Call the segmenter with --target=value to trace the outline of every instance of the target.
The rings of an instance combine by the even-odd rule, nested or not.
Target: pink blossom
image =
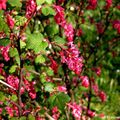
[[[105,5],[106,9],[109,9],[112,5],[112,0],[106,0],[106,7]]]
[[[17,90],[18,90],[18,87],[19,81],[18,77],[11,75],[10,74],[7,78],[7,83]]]
[[[57,88],[59,92],[66,92],[66,90],[67,90],[65,86],[58,86]]]
[[[5,108],[10,117],[13,117],[14,113],[14,110],[10,107],[9,106],[5,107]]]
[[[36,92],[34,86],[35,82],[29,82],[28,80],[24,79],[23,81],[25,85],[25,89],[27,90],[29,95],[31,99],[35,99],[36,97]]]
[[[94,70],[99,77],[101,74],[101,68],[99,67],[95,67],[97,68],[92,68],[93,72]]]
[[[106,94],[104,93],[106,92],[100,91],[98,96],[99,96],[102,102],[105,102],[107,98]]]
[[[68,42],[72,42],[73,40],[74,34],[74,30],[71,24],[66,24],[64,27],[64,32],[68,41]]]
[[[1,107],[0,110],[0,114],[2,114],[3,109]]]
[[[82,112],[82,108],[79,104],[78,106],[75,102],[73,103],[69,103],[67,104],[70,110],[71,108],[72,110],[72,115],[78,120],[80,120]]]
[[[120,34],[120,20],[114,20],[113,23],[113,28],[117,30],[118,34]]]
[[[50,62],[51,60],[51,65],[50,66],[54,72],[56,74],[58,70],[58,65],[56,61],[50,56],[49,55]]]
[[[6,7],[6,4],[7,0],[0,0],[0,10],[4,9],[5,11]]]
[[[0,48],[3,58],[4,56],[5,61],[9,61],[10,60],[9,53],[8,54],[10,47],[11,46],[7,46],[3,47],[5,46],[0,46]]]
[[[11,30],[12,29],[13,29],[15,23],[12,17],[8,14],[7,13],[6,20],[7,18],[7,23]]]
[[[88,116],[92,118],[93,117],[95,116],[95,112],[91,111],[92,110],[88,110],[87,113]]]
[[[92,87],[93,91],[94,89],[95,94],[98,94],[99,90],[98,85],[97,84],[93,84]]]
[[[36,4],[35,0],[27,0],[26,5],[26,18],[30,19],[28,18],[30,18],[35,14],[37,5]]]
[[[59,120],[58,119],[60,116],[60,112],[58,111],[58,107],[56,106],[52,108],[52,116],[55,120]]]
[[[92,10],[96,9],[97,5],[97,0],[89,0],[88,2],[89,6],[88,4],[87,9],[92,9]]]
[[[96,25],[97,29],[97,31],[100,35],[101,34],[104,32],[104,27],[102,22],[98,22]]]
[[[80,78],[82,82],[82,84],[81,82],[82,86],[86,87],[87,89],[89,86],[89,80],[87,76],[81,76]]]
[[[31,99],[35,99],[36,98],[36,94],[35,90],[30,90],[29,95],[31,98]]]
[[[79,29],[77,29],[76,32],[76,36],[80,37],[81,36],[83,35],[83,32],[81,28]]]
[[[61,57],[61,61],[62,63],[66,63],[67,64],[69,69],[73,71],[78,75],[81,73],[83,65],[83,57],[81,56],[79,56],[79,51],[78,50],[72,42],[69,42],[68,44],[69,48],[67,49],[65,50],[67,51],[61,51],[60,53]]]

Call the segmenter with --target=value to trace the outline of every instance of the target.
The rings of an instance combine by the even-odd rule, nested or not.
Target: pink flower
[[[92,118],[93,117],[95,116],[95,112],[91,111],[92,110],[88,110],[87,113],[88,116]]]
[[[92,87],[93,91],[94,89],[95,94],[98,94],[99,90],[98,85],[97,84],[93,84]]]
[[[58,119],[60,116],[60,112],[58,111],[58,107],[56,106],[52,108],[52,116],[55,120],[59,120]]]
[[[35,99],[36,98],[36,94],[35,90],[30,90],[29,95],[31,98],[31,99]]]
[[[96,25],[98,34],[102,34],[104,31],[104,27],[102,22],[98,22]]]
[[[23,81],[25,85],[25,89],[27,90],[29,95],[31,99],[35,99],[36,97],[36,92],[34,86],[35,82],[29,82],[28,80],[24,79],[24,81]]]
[[[35,0],[27,0],[26,5],[26,18],[28,18],[28,19],[32,17],[34,15],[35,15],[37,5],[36,4]]]
[[[8,106],[5,108],[10,117],[13,117],[14,113],[14,110],[10,107]]]
[[[97,5],[97,0],[90,0],[88,1],[89,5],[88,4],[87,9],[92,9],[92,10],[96,9]]]
[[[2,114],[2,110],[4,109],[0,108],[0,114]]]
[[[102,102],[105,102],[107,98],[106,94],[104,93],[106,92],[100,91],[98,96],[99,96]]]
[[[0,0],[0,10],[5,9],[6,9],[6,4],[7,0]]]
[[[80,37],[81,36],[83,35],[83,32],[81,28],[79,29],[77,29],[76,32],[76,36]]]
[[[61,57],[61,61],[62,63],[66,63],[67,64],[69,69],[75,72],[75,74],[79,75],[81,73],[83,65],[83,57],[81,56],[79,56],[79,51],[72,42],[69,42],[68,45],[68,49],[65,50],[67,51],[61,51],[60,53]]]
[[[94,70],[99,77],[101,74],[101,68],[99,67],[95,68],[92,68],[93,72]]]
[[[10,46],[7,46],[3,47],[5,46],[0,46],[1,51],[3,58],[4,56],[5,61],[9,61],[10,59],[8,52],[9,52]]]
[[[58,70],[58,65],[56,61],[50,56],[49,55],[50,62],[51,60],[51,65],[50,66],[54,72],[56,74]]]
[[[106,9],[109,9],[112,5],[112,0],[106,0],[106,7],[105,5]]]
[[[7,18],[7,23],[11,30],[12,28],[13,30],[15,22],[14,21],[12,17],[8,14],[7,13],[6,20]]]
[[[120,20],[114,20],[113,23],[113,28],[117,30],[118,34],[120,34]]]
[[[77,119],[75,120],[80,120],[82,111],[82,109],[80,105],[78,105],[74,102],[75,103],[69,103],[67,104],[70,110],[71,108],[72,110],[72,115]]]
[[[68,42],[72,42],[73,40],[74,34],[74,30],[71,24],[67,24],[64,26],[64,30],[66,37],[68,41]]]
[[[18,90],[19,79],[15,76],[11,75],[10,74],[7,78],[7,83],[17,90]]]
[[[65,86],[58,86],[57,88],[59,92],[66,92],[66,90],[67,90]]]
[[[86,87],[87,89],[89,86],[89,80],[87,76],[81,76],[80,78],[82,82],[81,81],[82,86]]]

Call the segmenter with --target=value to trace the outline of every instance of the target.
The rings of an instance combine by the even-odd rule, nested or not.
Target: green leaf
[[[26,120],[26,117],[24,116],[19,118],[21,119],[19,120]]]
[[[27,20],[24,16],[17,16],[19,15],[15,16],[15,22],[16,26],[23,26],[24,24]]]
[[[36,2],[38,6],[44,3],[46,1],[44,0],[36,0]]]
[[[52,83],[47,83],[43,84],[45,85],[45,91],[50,92],[52,92],[54,89],[54,84]]]
[[[61,110],[63,111],[65,107],[66,103],[70,101],[70,98],[67,94],[63,93],[60,93],[56,94],[50,97],[48,101],[50,105],[51,108],[55,106],[56,106]]]
[[[16,7],[21,7],[22,6],[22,2],[21,4],[20,0],[8,0],[8,2],[11,6]]]
[[[0,80],[3,79],[4,81],[4,76],[0,75]]]
[[[20,66],[20,57],[19,56],[15,56],[16,63]]]
[[[19,55],[17,49],[15,48],[10,48],[9,53],[10,57],[14,57]]]
[[[16,71],[17,65],[13,65],[13,67],[12,65],[9,71],[9,73],[14,73]]]
[[[53,0],[45,0],[48,4],[52,4]]]
[[[26,46],[29,50],[30,49],[34,50],[35,53],[39,53],[40,51],[44,51],[48,45],[48,43],[43,41],[43,39],[44,39],[42,34],[40,33],[36,33],[32,34],[28,34],[27,37]]]
[[[9,28],[2,16],[0,16],[0,32],[6,32],[4,33],[9,34]]]
[[[54,38],[54,42],[56,42],[58,44],[65,44],[66,42],[66,40],[58,36],[55,36]]]
[[[33,115],[29,114],[28,116],[28,120],[35,120],[35,117]]]
[[[48,25],[45,29],[45,30],[49,37],[50,36],[51,37],[55,35],[59,32],[59,26],[56,24],[52,24]]]
[[[37,64],[40,63],[44,63],[45,62],[45,58],[41,55],[38,55],[35,60],[36,65]]]
[[[18,99],[16,95],[12,95],[11,98],[12,101],[16,101]]]
[[[24,48],[25,48],[26,44],[26,43],[20,40],[20,45],[21,49]]]
[[[47,68],[46,71],[47,75],[49,76],[53,76],[54,74],[53,70],[51,68]]]
[[[0,46],[6,46],[10,44],[10,40],[6,38],[2,39],[0,39]]]
[[[50,15],[55,15],[55,13],[54,9],[48,6],[46,6],[42,8],[42,11],[43,15],[47,16]]]

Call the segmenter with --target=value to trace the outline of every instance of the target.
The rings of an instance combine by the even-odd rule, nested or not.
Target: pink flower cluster
[[[58,86],[57,89],[59,92],[63,92],[66,93],[67,92],[67,88],[64,86]]]
[[[7,0],[0,0],[0,10],[5,9],[6,9],[6,4]]]
[[[58,110],[57,106],[56,106],[52,108],[52,118],[53,116],[54,120],[58,120],[58,119],[60,116],[60,112]]]
[[[80,77],[82,86],[86,87],[87,89],[89,86],[89,78],[86,76],[82,76]]]
[[[92,68],[93,72],[94,70],[95,72],[99,77],[101,74],[101,68],[99,67],[95,67],[97,68]]]
[[[68,41],[70,42],[73,41],[74,34],[74,30],[71,24],[68,24],[66,20],[65,21],[64,13],[64,9],[62,7],[54,5],[54,9],[55,8],[57,13],[56,14],[54,17],[55,20],[57,24],[59,24],[64,30],[64,32]]]
[[[5,46],[0,46],[0,48],[3,58],[4,56],[5,61],[9,61],[10,60],[9,53],[8,54],[10,47],[11,46],[7,46],[3,47]]]
[[[97,0],[89,0],[88,3],[87,9],[92,9],[92,10],[96,9],[97,5]]]
[[[106,9],[109,9],[112,5],[112,0],[106,0],[106,7],[105,5]]]
[[[81,73],[83,65],[83,58],[81,55],[79,58],[79,51],[78,50],[72,42],[69,42],[68,45],[68,49],[64,51],[61,51],[60,53],[61,57],[61,61],[62,63],[66,63],[67,64],[69,69],[73,71],[78,75]]]
[[[96,22],[96,26],[98,34],[102,34],[104,31],[104,26],[102,22],[98,22],[97,24]]]
[[[95,116],[95,112],[94,112],[90,110],[88,110],[87,113],[87,115],[91,118]]]
[[[7,23],[11,30],[12,29],[13,29],[15,22],[12,17],[8,14],[6,16]]]
[[[55,8],[57,13],[56,14],[54,17],[55,20],[57,24],[61,26],[64,30],[65,35],[68,41],[68,45],[67,43],[68,49],[64,50],[60,52],[61,57],[61,61],[62,63],[66,63],[67,64],[69,69],[73,71],[78,75],[81,73],[83,65],[83,58],[80,56],[78,55],[80,54],[79,51],[73,43],[74,34],[74,30],[71,24],[70,23],[69,25],[65,19],[64,14],[64,9],[60,6],[58,6],[54,5],[54,9]]]
[[[27,90],[29,95],[31,98],[31,99],[35,99],[36,97],[36,92],[34,86],[36,83],[34,82],[29,82],[28,80],[24,79],[24,81],[23,81],[25,85],[25,89]]]
[[[58,71],[58,65],[56,61],[50,56],[49,55],[50,62],[51,60],[51,65],[50,66],[54,72],[56,74]]]
[[[103,102],[105,102],[107,98],[107,97],[104,91],[99,90],[99,88],[97,84],[93,81],[92,82],[92,88],[94,91],[97,97],[98,96],[101,100]]]
[[[113,28],[117,30],[118,34],[120,34],[120,20],[114,20],[113,23]]]
[[[106,101],[107,97],[105,93],[106,92],[100,91],[99,94],[98,94],[102,102],[105,102]]]
[[[82,108],[79,104],[78,106],[75,102],[73,103],[69,103],[67,104],[69,109],[72,109],[72,115],[77,119],[75,120],[80,120],[82,112]]]
[[[30,18],[35,14],[37,5],[36,4],[35,0],[27,0],[26,5],[26,18],[30,19],[28,18]]]
[[[17,116],[18,116],[19,111],[18,113],[18,107],[15,105],[13,103],[11,107],[8,107],[10,106],[5,107],[5,111],[6,110],[10,117]]]
[[[24,93],[25,89],[27,90],[29,95],[31,98],[31,99],[35,99],[36,97],[36,93],[34,87],[35,82],[34,84],[34,82],[30,82],[25,79],[24,78],[23,82],[25,86],[23,87],[22,85],[21,90],[22,91],[20,91],[22,95]],[[9,75],[6,80],[7,83],[11,86],[17,90],[18,90],[19,86],[19,81],[18,77],[11,75]],[[13,92],[14,92],[14,91],[13,90]]]

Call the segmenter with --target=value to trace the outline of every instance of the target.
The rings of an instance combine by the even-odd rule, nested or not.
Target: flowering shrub
[[[119,2],[110,0],[103,0],[99,1],[95,0],[86,0],[88,1],[80,0],[71,1],[65,0],[0,0],[0,72],[0,93],[1,97],[0,106],[0,119],[14,119],[16,120],[20,118],[22,120],[26,119],[33,120],[44,120],[48,119],[53,120],[77,120],[100,119],[100,115],[109,113],[110,112],[102,111],[99,105],[106,105],[106,102],[110,100],[110,97],[106,94],[118,82],[110,82],[115,78],[110,76],[115,72],[109,73],[113,70],[117,70],[119,71],[117,58],[119,53],[120,23],[118,13],[120,15]]]

